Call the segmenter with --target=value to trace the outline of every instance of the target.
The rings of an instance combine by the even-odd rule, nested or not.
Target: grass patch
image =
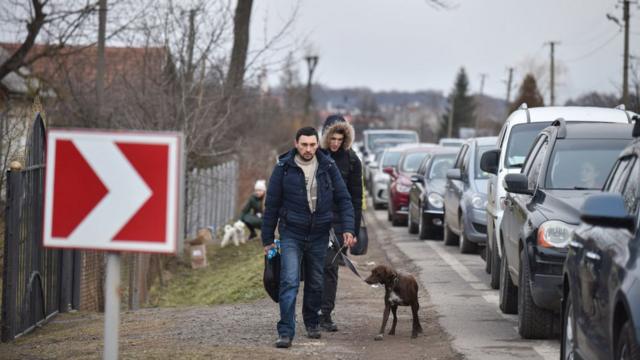
[[[238,247],[232,246],[221,248],[217,245],[207,245],[208,268],[199,269],[191,269],[190,263],[179,264],[176,271],[162,288],[157,282],[150,290],[149,302],[150,306],[168,307],[225,304],[250,301],[262,298],[266,296],[262,281],[264,262],[262,246],[259,241],[251,241]]]

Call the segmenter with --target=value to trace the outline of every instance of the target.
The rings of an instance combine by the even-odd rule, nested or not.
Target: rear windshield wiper
[[[574,186],[573,189],[576,190],[599,190],[596,188],[590,188],[586,187]]]

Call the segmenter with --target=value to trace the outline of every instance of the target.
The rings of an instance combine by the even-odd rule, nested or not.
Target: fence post
[[[17,312],[16,305],[16,301],[18,266],[18,258],[19,246],[16,232],[18,231],[20,217],[19,210],[20,193],[19,189],[22,184],[21,179],[22,174],[14,169],[6,172],[7,179],[6,183],[7,185],[6,189],[7,203],[5,211],[5,238],[3,278],[2,307],[2,332],[1,336],[3,343],[14,338],[16,331],[16,318]]]

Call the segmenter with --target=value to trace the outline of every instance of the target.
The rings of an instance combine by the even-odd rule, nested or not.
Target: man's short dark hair
[[[295,140],[298,142],[300,137],[303,136],[315,136],[318,142],[319,140],[319,136],[317,130],[313,127],[307,126],[309,127],[305,127],[301,128],[297,131]]]

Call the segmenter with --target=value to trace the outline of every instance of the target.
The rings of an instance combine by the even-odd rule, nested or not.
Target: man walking
[[[304,265],[305,281],[302,314],[308,337],[316,339],[321,337],[319,326],[319,313],[323,287],[323,269],[333,215],[334,204],[340,214],[343,228],[343,241],[348,246],[355,244],[354,233],[354,212],[350,197],[336,164],[330,157],[321,152],[317,152],[319,140],[317,131],[311,127],[303,127],[296,133],[295,148],[281,156],[270,178],[265,205],[262,230],[262,238],[265,254],[274,246],[274,233],[277,225],[280,235],[281,257],[280,286],[279,291],[280,321],[276,324],[279,336],[275,347],[289,348],[295,335],[295,306],[300,280],[300,265],[302,260]]]
[[[322,148],[327,151],[335,162],[350,194],[354,211],[354,234],[357,238],[359,232],[361,219],[363,190],[362,185],[362,166],[360,160],[351,148],[355,133],[353,127],[340,115],[332,115],[327,118],[323,127],[322,138]],[[320,327],[325,331],[334,332],[339,330],[333,319],[331,315],[334,309],[338,282],[338,260],[336,256],[341,249],[334,246],[330,247],[325,258],[323,293],[321,307]],[[342,248],[341,238],[344,231],[339,213],[335,211],[332,226]]]

